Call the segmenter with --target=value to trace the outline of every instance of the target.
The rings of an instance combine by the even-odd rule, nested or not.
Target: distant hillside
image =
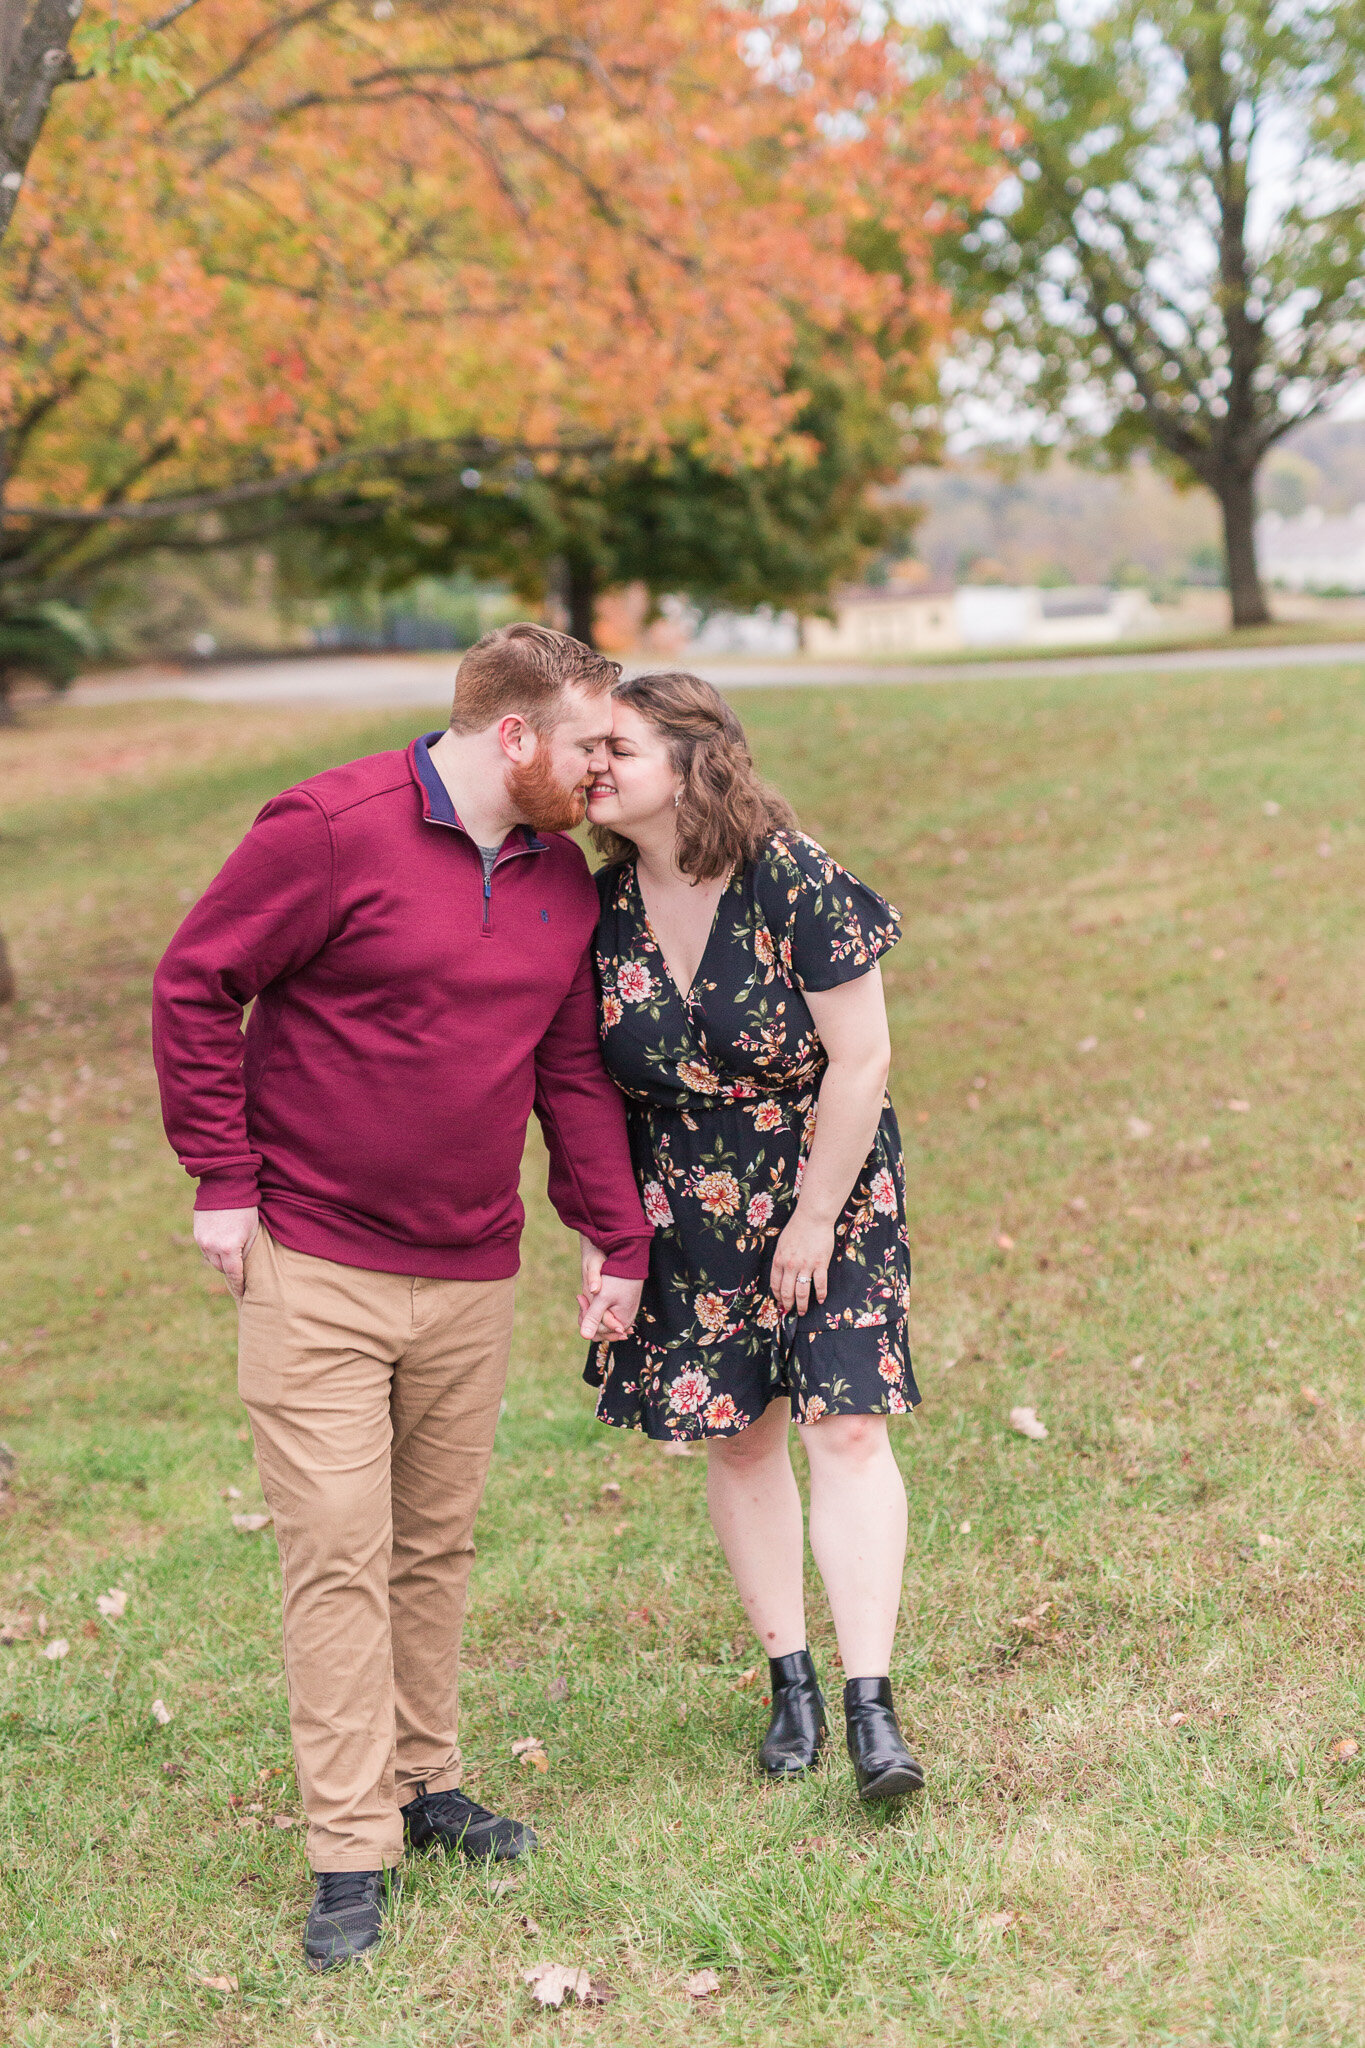
[[[1042,470],[1024,469],[1007,476],[983,461],[958,460],[945,467],[908,470],[901,487],[906,496],[926,507],[914,550],[938,576],[1017,583],[1079,583],[1216,581],[1220,560],[1219,522],[1215,505],[1204,491],[1179,492],[1146,462],[1137,463],[1124,477],[1103,476],[1057,459]],[[1315,503],[1335,512],[1365,500],[1365,420],[1318,421],[1302,430],[1271,457],[1263,474],[1262,503],[1289,514]]]

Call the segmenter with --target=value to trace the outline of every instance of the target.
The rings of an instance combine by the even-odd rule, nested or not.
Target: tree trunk
[[[597,582],[595,565],[588,556],[570,554],[565,561],[569,621],[568,632],[591,648],[597,646],[594,635]]]
[[[1216,486],[1223,522],[1227,589],[1229,593],[1234,630],[1271,624],[1272,620],[1259,573],[1255,528],[1255,474],[1238,471],[1225,474]]]
[[[0,236],[7,229],[19,197],[28,162],[46,117],[54,89],[76,73],[67,45],[82,7],[77,0],[0,0]]]
[[[0,728],[12,728],[19,723],[18,716],[14,708],[12,693],[14,678],[13,671],[0,667]]]
[[[17,986],[3,935],[0,933],[0,1006],[13,1002],[17,993]]]

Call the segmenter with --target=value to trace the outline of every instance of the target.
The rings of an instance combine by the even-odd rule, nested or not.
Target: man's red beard
[[[587,811],[586,789],[581,785],[566,787],[556,780],[550,765],[547,748],[542,742],[529,762],[509,766],[506,773],[506,788],[520,818],[534,830],[548,832],[569,832],[581,823]]]

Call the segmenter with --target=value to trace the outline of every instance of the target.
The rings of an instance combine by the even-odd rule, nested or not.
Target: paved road
[[[92,704],[163,698],[210,702],[306,704],[356,708],[449,705],[457,660],[455,656],[341,655],[195,666],[179,671],[152,668],[77,683],[69,694],[74,702]],[[746,688],[802,685],[851,686],[1107,675],[1128,671],[1173,672],[1351,664],[1365,666],[1365,642],[1283,648],[1255,647],[1152,654],[1101,652],[1083,657],[908,666],[831,661],[699,659],[695,666],[728,693]]]

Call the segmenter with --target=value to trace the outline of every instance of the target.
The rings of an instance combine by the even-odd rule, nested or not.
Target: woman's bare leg
[[[712,1523],[733,1574],[743,1606],[766,1655],[777,1658],[806,1648],[803,1588],[804,1541],[802,1507],[789,1452],[790,1403],[784,1398],[772,1402],[759,1420],[735,1436],[708,1441],[708,1502]]]
[[[890,1445],[885,1417],[875,1415],[830,1416],[800,1429],[810,1465],[810,1536],[812,1551],[828,1596],[846,1678],[887,1675],[900,1605],[907,1530],[907,1507],[904,1485]]]

